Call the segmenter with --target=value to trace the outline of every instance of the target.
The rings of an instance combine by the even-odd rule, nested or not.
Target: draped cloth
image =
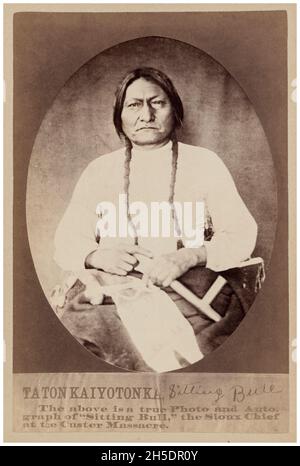
[[[219,273],[203,267],[193,267],[178,280],[202,299],[219,274],[226,278],[226,283],[210,305],[221,317],[220,321],[214,322],[179,295],[169,288],[164,289],[192,328],[201,355],[206,355],[218,347],[233,333],[245,316],[253,302],[258,291],[264,274],[263,269],[263,264],[256,264],[245,267],[231,269]],[[55,309],[62,323],[77,340],[87,349],[105,361],[118,367],[129,370],[138,371],[150,371],[154,370],[145,360],[126,329],[115,305],[111,298],[105,298],[101,305],[92,305],[86,298],[84,293],[86,285],[78,278],[64,295],[64,301],[60,306],[56,305]],[[180,354],[178,360],[183,368],[190,363],[184,358],[180,359]],[[137,277],[141,276],[137,273],[132,273]],[[162,314],[165,309],[161,309]]]

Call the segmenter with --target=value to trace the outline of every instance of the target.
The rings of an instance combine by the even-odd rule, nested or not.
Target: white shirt
[[[212,239],[203,243],[207,252],[207,267],[217,272],[238,266],[240,262],[249,258],[254,249],[257,235],[257,225],[240,196],[228,170],[220,158],[210,150],[181,143],[178,143],[178,162],[175,189],[175,202],[181,205],[187,201],[193,206],[202,201],[212,220],[214,232]],[[55,260],[62,269],[75,271],[83,269],[86,256],[99,247],[113,247],[119,242],[124,240],[118,235],[114,238],[101,238],[99,245],[96,241],[97,206],[105,201],[119,206],[119,194],[123,194],[125,149],[123,148],[108,154],[101,156],[90,163],[82,174],[76,186],[71,200],[56,232],[55,239]],[[168,202],[170,186],[172,163],[172,145],[171,141],[159,149],[145,150],[133,148],[130,168],[129,203],[138,201],[150,206],[151,202]],[[153,251],[155,255],[176,250],[177,238],[173,237],[139,237],[139,244]],[[124,239],[133,243],[132,238]]]

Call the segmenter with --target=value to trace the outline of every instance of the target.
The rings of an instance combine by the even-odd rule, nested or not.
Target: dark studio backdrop
[[[53,235],[77,180],[87,163],[96,157],[121,147],[112,123],[113,96],[117,83],[127,71],[138,66],[154,66],[167,73],[177,87],[185,107],[185,124],[178,138],[183,142],[209,148],[221,157],[231,172],[241,195],[258,224],[259,233],[255,255],[263,257],[267,266],[267,279],[249,314],[231,338],[217,350],[189,370],[221,372],[283,372],[288,370],[287,340],[288,336],[287,269],[287,182],[285,66],[286,18],[283,12],[250,13],[60,14],[30,13],[14,15],[14,181],[15,295],[14,318],[14,368],[16,372],[103,371],[118,370],[95,357],[77,343],[56,318],[45,296],[60,279],[59,271],[53,261]]]

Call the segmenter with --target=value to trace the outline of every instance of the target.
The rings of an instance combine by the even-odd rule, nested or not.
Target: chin
[[[141,145],[152,145],[159,144],[163,141],[159,140],[147,139],[139,139],[132,142],[136,143],[134,144]]]
[[[156,137],[158,138],[152,137],[138,137],[132,139],[133,143],[134,143],[138,145],[151,145],[160,144],[166,140],[166,138]]]

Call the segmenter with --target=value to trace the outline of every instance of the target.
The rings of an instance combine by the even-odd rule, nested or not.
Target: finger
[[[154,284],[160,285],[160,281],[158,280],[158,276],[156,270],[152,270],[149,274],[149,281],[153,283]]]
[[[167,274],[167,273],[162,270],[161,267],[155,266],[148,272],[150,280],[155,284],[156,283],[157,285],[161,285],[162,281],[166,278]]]
[[[137,245],[126,245],[125,250],[127,252],[131,254],[135,254],[135,253],[143,255],[150,258],[153,258],[153,253],[149,250]]]
[[[131,271],[133,268],[133,266],[132,265],[127,263],[128,262],[120,261],[119,266],[118,264],[118,268],[119,268],[127,272]]]
[[[162,285],[163,281],[165,280],[168,275],[169,274],[164,271],[160,270],[153,274],[153,275],[157,284]]]
[[[164,280],[162,283],[163,288],[164,287],[167,287],[171,285],[171,284],[174,280],[173,275],[168,275]]]
[[[122,253],[121,259],[125,262],[129,264],[133,265],[137,264],[138,261],[137,261],[136,257],[128,253],[124,253],[123,255]]]
[[[153,258],[153,253],[148,249],[144,248],[140,246],[136,246],[135,245],[136,249],[135,253],[144,255],[145,256],[151,259]]]
[[[163,282],[163,286],[170,286],[172,282],[178,278],[181,274],[179,270],[175,267],[176,268],[171,269],[167,275]]]
[[[154,285],[159,285],[159,283],[157,281],[156,277],[150,277],[149,275],[147,284],[148,288],[151,284]]]

